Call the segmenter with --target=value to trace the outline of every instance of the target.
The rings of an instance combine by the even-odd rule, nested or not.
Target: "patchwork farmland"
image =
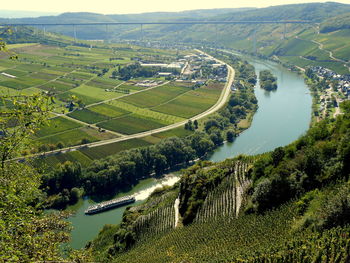
[[[86,47],[70,46],[62,47],[48,46],[33,43],[9,46],[12,51],[19,52],[19,59],[12,61],[0,60],[0,93],[11,95],[45,93],[51,95],[54,101],[50,122],[33,136],[37,146],[23,155],[37,154],[41,152],[56,152],[45,157],[45,163],[53,164],[68,160],[79,160],[84,166],[94,160],[114,154],[124,150],[156,143],[165,137],[178,136],[182,137],[192,133],[177,125],[174,129],[160,130],[161,128],[184,122],[188,119],[204,112],[213,106],[219,99],[225,85],[224,81],[213,80],[199,81],[193,81],[191,76],[176,76],[169,78],[156,74],[151,77],[134,77],[130,79],[123,79],[116,77],[116,72],[123,68],[133,64],[136,56],[138,60],[153,59],[168,63],[186,55],[188,51],[157,50],[142,48],[142,55],[138,51],[140,47],[120,45]],[[142,137],[131,137],[136,134],[156,130]],[[98,142],[102,144],[91,148],[85,145]],[[194,56],[195,60],[201,57]],[[124,140],[118,141],[118,137]],[[222,76],[226,77],[225,71]],[[81,145],[80,149],[75,147]]]

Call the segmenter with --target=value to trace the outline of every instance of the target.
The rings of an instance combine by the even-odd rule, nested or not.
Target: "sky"
[[[321,0],[239,0],[178,0],[174,1],[160,0],[99,0],[95,1],[87,0],[61,0],[57,1],[51,0],[9,0],[1,2],[0,6],[0,10],[13,10],[30,11],[53,12],[57,13],[70,12],[92,12],[106,14],[118,14],[137,13],[163,11],[168,11],[172,12],[179,11],[197,9],[228,8],[249,7],[264,7],[276,5],[310,2],[326,2]],[[350,0],[339,0],[338,2],[350,4]]]

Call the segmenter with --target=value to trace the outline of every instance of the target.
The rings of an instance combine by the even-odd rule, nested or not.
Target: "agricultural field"
[[[349,72],[342,62],[337,61],[331,58],[329,52],[332,52],[334,57],[342,60],[349,61],[350,59],[350,46],[347,41],[350,30],[343,30],[327,33],[316,34],[313,30],[309,29],[299,34],[298,38],[294,38],[279,46],[273,52],[279,57],[281,61],[290,63],[301,67],[312,66],[320,66],[331,69],[339,74],[348,74]],[[320,49],[318,44],[312,41],[319,42],[322,46],[322,50]]]
[[[208,85],[210,86],[200,88],[195,90],[191,90],[191,91],[169,102],[154,108],[154,110],[159,112],[166,113],[171,113],[175,115],[180,117],[187,118],[192,117],[210,108],[216,102],[220,95],[222,89],[225,85],[218,83],[212,83]]]
[[[102,128],[124,134],[133,134],[146,131],[155,129],[160,128],[166,125],[166,123],[163,123],[157,120],[152,118],[148,118],[134,114],[123,117],[122,117],[105,122],[99,123],[98,126]]]
[[[89,107],[89,110],[94,112],[102,114],[111,118],[120,117],[129,113],[131,113],[130,112],[112,105],[103,103],[105,104],[100,104],[95,106]]]
[[[152,144],[142,139],[129,139],[131,140],[122,141],[91,148],[85,148],[80,150],[81,154],[82,153],[92,160],[96,159],[100,159],[120,152],[126,150],[150,145]]]
[[[0,90],[1,94],[17,95],[22,94],[47,93],[53,96],[54,108],[51,117],[50,125],[44,127],[33,136],[39,151],[56,149],[116,138],[120,136],[134,134],[159,128],[182,121],[203,111],[216,103],[223,86],[212,83],[208,86],[197,87],[191,82],[166,81],[164,76],[139,77],[124,81],[111,76],[118,70],[137,60],[153,61],[161,63],[170,63],[176,61],[179,55],[187,55],[188,51],[157,50],[127,45],[115,44],[98,47],[99,43],[95,43],[96,47],[87,47],[70,45],[63,47],[50,46],[34,43],[11,45],[11,51],[18,52],[19,60],[0,60]],[[143,138],[96,147],[81,149],[74,152],[64,152],[48,158],[49,162],[55,163],[66,160],[78,160],[86,164],[96,158],[101,158],[129,148],[154,144],[165,138],[173,136],[183,137],[193,133],[181,127],[173,130],[147,136]]]
[[[190,88],[189,87],[185,87],[177,86],[173,84],[169,84],[161,86],[160,86],[151,90],[150,90],[132,95],[121,99],[123,101],[134,105],[138,107],[145,108],[153,107],[166,102],[190,90]]]
[[[56,117],[58,118],[51,119],[48,125],[47,125],[42,128],[37,132],[36,132],[35,136],[40,137],[49,136],[58,133],[82,127],[82,125],[76,122],[67,119],[63,117]]]
[[[75,129],[73,130],[67,131],[62,133],[50,136],[47,136],[38,140],[39,143],[44,144],[49,144],[47,145],[53,144],[57,144],[61,142],[65,147],[70,146],[79,145],[83,143],[93,142],[98,141],[98,138],[92,136],[85,132],[81,129]]]
[[[80,151],[70,151],[72,152],[64,153],[60,153],[44,157],[38,159],[38,165],[44,169],[46,168],[51,169],[60,163],[63,163],[67,161],[75,162],[79,162],[82,166],[87,166],[94,161]]]

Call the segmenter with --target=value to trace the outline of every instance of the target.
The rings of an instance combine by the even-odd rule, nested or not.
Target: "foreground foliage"
[[[2,101],[0,117],[0,125],[1,129],[0,140],[0,152],[1,156],[0,177],[0,262],[30,262],[62,260],[61,252],[59,246],[63,243],[69,241],[69,232],[70,228],[68,223],[62,220],[65,215],[61,214],[48,214],[43,212],[42,206],[45,196],[43,192],[38,189],[41,183],[41,176],[27,163],[19,163],[10,159],[19,155],[21,149],[29,146],[29,138],[35,131],[46,120],[49,107],[50,98],[39,95],[31,96],[18,96],[12,97],[6,96],[2,96]]]

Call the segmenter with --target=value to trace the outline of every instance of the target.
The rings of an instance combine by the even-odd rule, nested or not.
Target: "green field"
[[[98,139],[86,133],[80,129],[74,129],[76,130],[71,130],[66,132],[50,136],[39,139],[38,142],[45,144],[56,144],[60,142],[62,142],[63,143],[65,147],[78,145],[82,144],[82,139],[88,140],[88,142],[93,142],[98,141]]]
[[[340,74],[348,74],[348,70],[345,66],[344,68],[344,63],[339,62],[335,61],[330,62],[316,61],[306,59],[295,56],[290,56],[292,57],[280,57],[280,60],[284,62],[290,63],[301,67],[304,68],[308,66],[321,66],[332,70]]]
[[[108,117],[113,118],[120,117],[124,115],[129,114],[130,112],[112,105],[108,104],[98,104],[100,105],[93,106],[88,108],[89,110],[94,112],[99,113]]]
[[[28,72],[15,69],[8,69],[1,71],[11,75],[18,77],[20,77],[25,76],[29,74]]]
[[[79,162],[82,166],[88,166],[93,160],[91,159],[80,151],[71,151],[73,152],[63,153],[59,153],[45,157],[46,158],[38,158],[38,161],[41,167],[42,165],[44,169],[46,168],[50,170],[58,164],[63,163],[67,161],[75,162]]]
[[[89,96],[81,94],[76,93],[70,90],[70,91],[63,93],[57,95],[57,98],[65,102],[70,102],[72,97],[72,96],[76,96],[77,98],[81,100],[84,105],[87,105],[103,101],[102,99],[98,99],[91,96]]]
[[[190,91],[190,89],[186,87],[181,87],[169,84],[167,84],[147,91],[128,96],[121,99],[121,100],[125,102],[130,103],[138,107],[148,108],[149,107],[153,107],[166,102],[185,92]]]
[[[171,113],[175,115],[180,117],[187,118],[192,117],[210,108],[217,100],[221,92],[221,89],[215,86],[210,87],[203,87],[196,90],[193,90],[173,100],[168,103],[161,105],[153,109],[156,111],[164,113]]]
[[[55,118],[50,120],[49,125],[47,126],[45,126],[38,131],[37,131],[35,135],[38,137],[41,137],[51,135],[57,133],[66,131],[82,127],[82,125],[78,123],[67,119],[63,117],[57,117]]]
[[[91,148],[85,148],[80,150],[83,154],[87,156],[91,159],[100,159],[109,156],[125,150],[151,145],[151,143],[141,139],[130,139],[130,140],[118,142],[110,144],[100,146]]]
[[[157,120],[150,118],[145,118],[145,117],[134,114],[105,122],[99,123],[98,126],[102,128],[124,134],[133,134],[150,130],[159,128],[165,126],[165,124],[160,122]]]
[[[110,89],[115,87],[122,83],[124,81],[117,80],[103,79],[105,78],[98,77],[88,82],[87,85],[103,89]]]
[[[126,103],[120,100],[115,100],[110,102],[112,106],[117,106],[117,107],[126,111],[134,113],[140,116],[142,116],[146,118],[150,118],[158,120],[167,124],[170,124],[178,122],[184,120],[183,118],[168,114],[166,114],[159,112],[151,110],[152,109],[142,108],[138,107],[131,104]]]
[[[69,84],[64,83],[57,81],[51,81],[53,82],[49,82],[43,85],[39,86],[39,88],[44,90],[53,92],[58,93],[64,92],[69,90],[73,89],[73,86]]]
[[[76,119],[90,124],[99,122],[104,121],[108,119],[108,116],[106,116],[97,112],[92,111],[88,109],[84,109],[82,110],[76,110],[68,114],[68,116],[69,116]]]
[[[78,97],[82,95],[84,96],[88,96],[95,99],[101,100],[101,101],[119,97],[124,94],[116,92],[108,92],[103,89],[98,88],[89,86],[83,84],[83,85],[80,86],[71,90],[71,92],[75,93]]]

